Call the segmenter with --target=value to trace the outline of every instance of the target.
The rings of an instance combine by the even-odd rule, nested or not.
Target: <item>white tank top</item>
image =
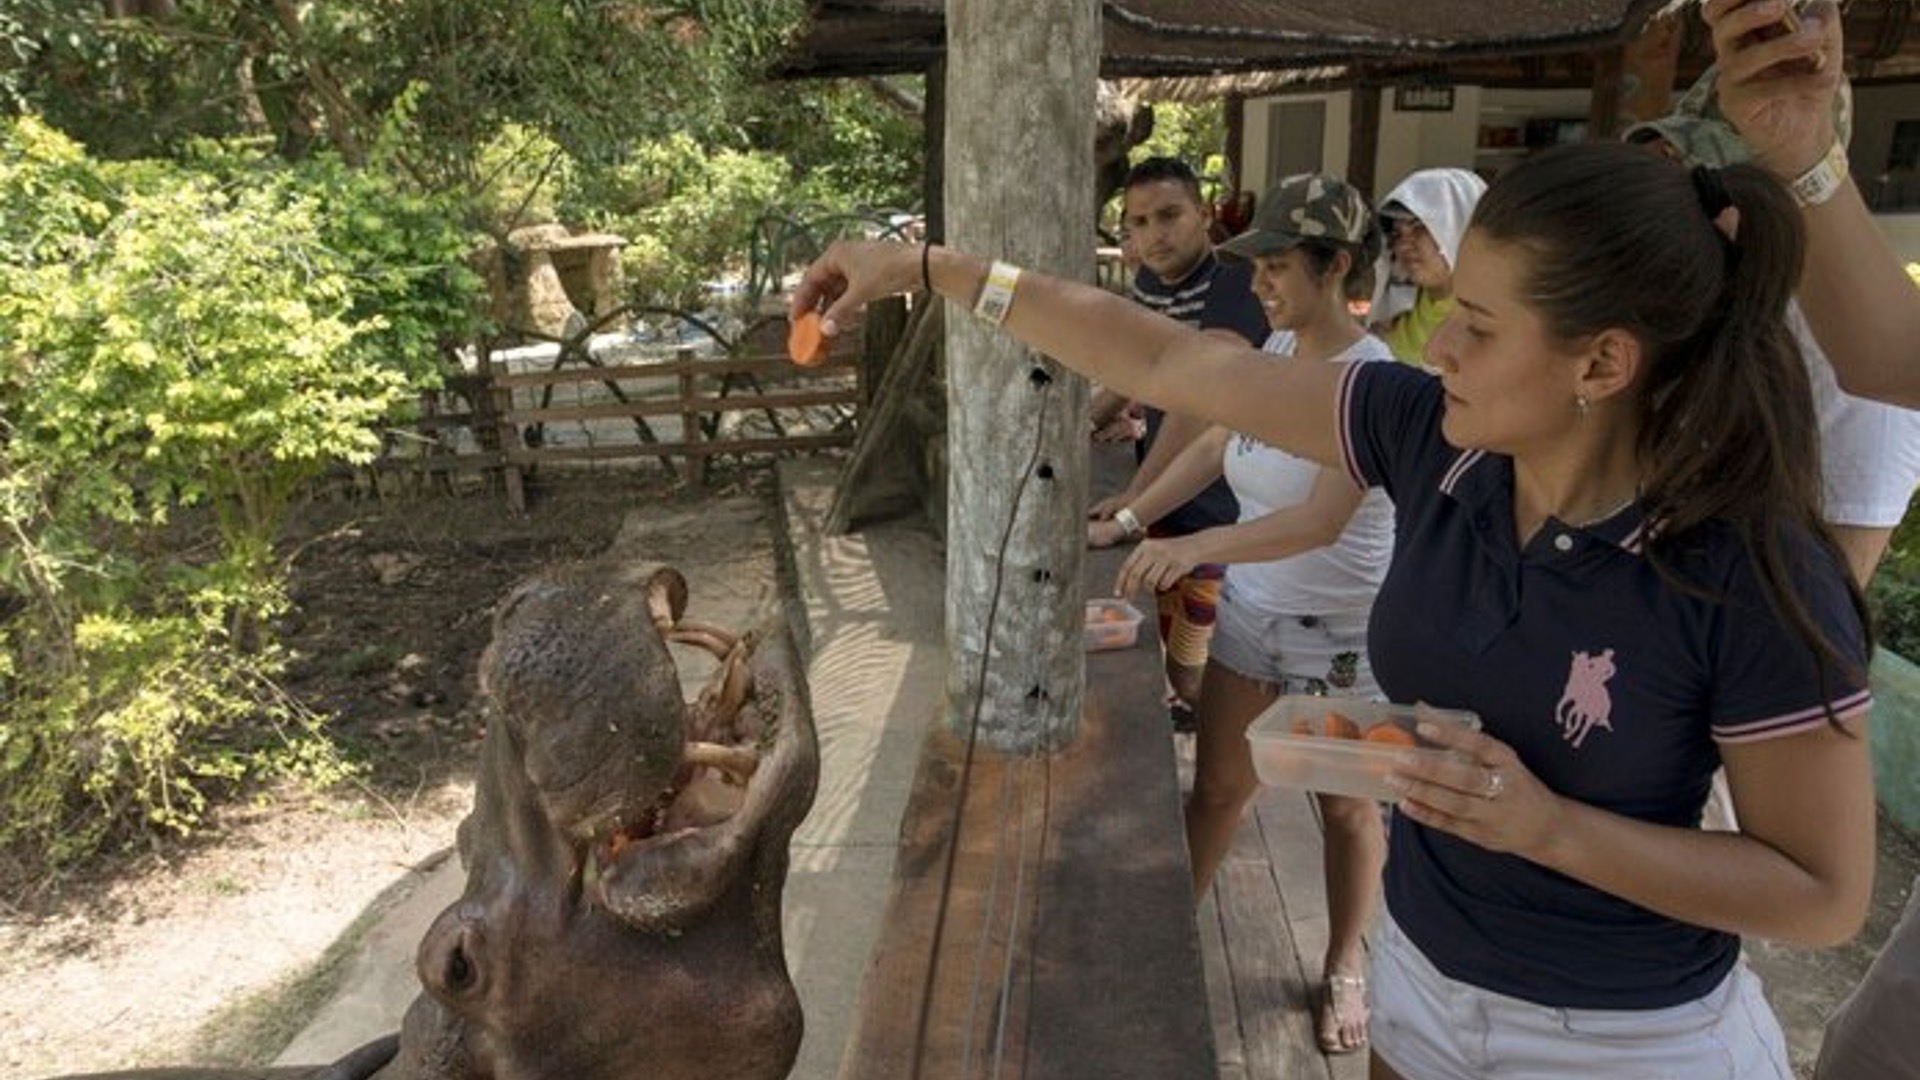
[[[1369,610],[1392,558],[1394,519],[1392,503],[1381,488],[1369,489],[1338,539],[1329,545],[1276,561],[1230,564],[1225,583],[1235,602],[1274,613],[1316,615]],[[1240,503],[1240,522],[1249,521],[1307,500],[1323,467],[1236,432],[1228,441],[1224,454],[1224,474]],[[1380,339],[1368,334],[1327,362],[1393,362],[1391,351]],[[1262,347],[1280,363],[1313,362],[1292,360],[1295,340],[1289,331],[1275,331]]]

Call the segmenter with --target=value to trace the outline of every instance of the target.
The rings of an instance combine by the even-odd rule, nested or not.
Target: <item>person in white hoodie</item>
[[[1467,225],[1487,183],[1472,172],[1454,167],[1419,170],[1402,180],[1382,201],[1379,215],[1391,241],[1390,253],[1382,260],[1368,320],[1374,332],[1387,344],[1397,360],[1422,366],[1427,341],[1453,309],[1453,270]]]

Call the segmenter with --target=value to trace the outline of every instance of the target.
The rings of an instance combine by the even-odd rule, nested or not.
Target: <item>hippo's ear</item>
[[[646,585],[648,606],[655,626],[663,635],[681,620],[687,607],[689,592],[685,578],[675,568],[663,567],[653,572],[647,580]]]

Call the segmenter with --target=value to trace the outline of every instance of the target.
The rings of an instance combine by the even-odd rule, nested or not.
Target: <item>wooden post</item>
[[[1088,455],[1086,382],[981,321],[957,312],[947,322],[949,491],[946,619],[949,653],[947,722],[964,738],[976,727],[981,745],[1011,752],[1045,751],[1064,745],[1077,733],[1083,701],[1081,566],[1084,558]],[[946,228],[953,246],[1048,273],[1091,282],[1094,260],[1093,160],[1096,91],[1101,44],[1098,0],[972,0],[947,6]]]
[[[1244,95],[1235,93],[1227,95],[1222,104],[1224,119],[1223,181],[1227,192],[1237,193],[1242,189],[1241,161],[1244,150],[1246,103]]]
[[[860,396],[860,414],[864,417],[874,405],[874,393],[884,380],[888,363],[899,347],[909,327],[909,313],[905,296],[887,298],[871,303],[867,310],[857,379]]]
[[[1614,138],[1620,129],[1620,110],[1624,76],[1624,49],[1617,47],[1607,47],[1596,52],[1594,58],[1594,78],[1588,122],[1589,139],[1608,140]]]
[[[1349,136],[1349,153],[1345,179],[1371,202],[1375,197],[1382,91],[1379,85],[1363,81],[1353,88]]]
[[[698,491],[705,487],[710,456],[698,450],[703,436],[700,425],[701,414],[692,405],[698,395],[698,377],[689,367],[682,370],[678,376],[678,390],[683,410],[681,414],[682,433],[681,441],[688,449],[688,486]],[[682,346],[675,350],[675,360],[689,365],[695,358],[693,348]]]
[[[502,386],[491,377],[507,373],[505,362],[492,359],[490,341],[482,341],[481,367],[489,376],[487,394],[496,416],[498,449],[508,504],[511,511],[517,513],[525,512],[526,504],[523,477],[518,456],[522,446],[518,427],[511,416],[513,406],[511,388]]]
[[[947,61],[943,55],[929,64],[925,74],[923,121],[923,197],[926,238],[933,243],[945,240],[944,188],[947,84]]]

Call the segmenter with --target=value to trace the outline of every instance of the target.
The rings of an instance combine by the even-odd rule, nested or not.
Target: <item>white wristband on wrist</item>
[[[1124,536],[1130,539],[1142,537],[1145,533],[1145,528],[1130,507],[1122,506],[1113,513],[1113,520],[1122,528]]]
[[[1843,184],[1849,174],[1849,164],[1844,145],[1837,138],[1827,152],[1814,166],[1788,184],[1789,189],[1798,205],[1805,207],[1819,206],[1830,200]]]
[[[1011,305],[1021,271],[1018,267],[996,260],[991,266],[973,310],[974,315],[997,326],[1004,323]]]

